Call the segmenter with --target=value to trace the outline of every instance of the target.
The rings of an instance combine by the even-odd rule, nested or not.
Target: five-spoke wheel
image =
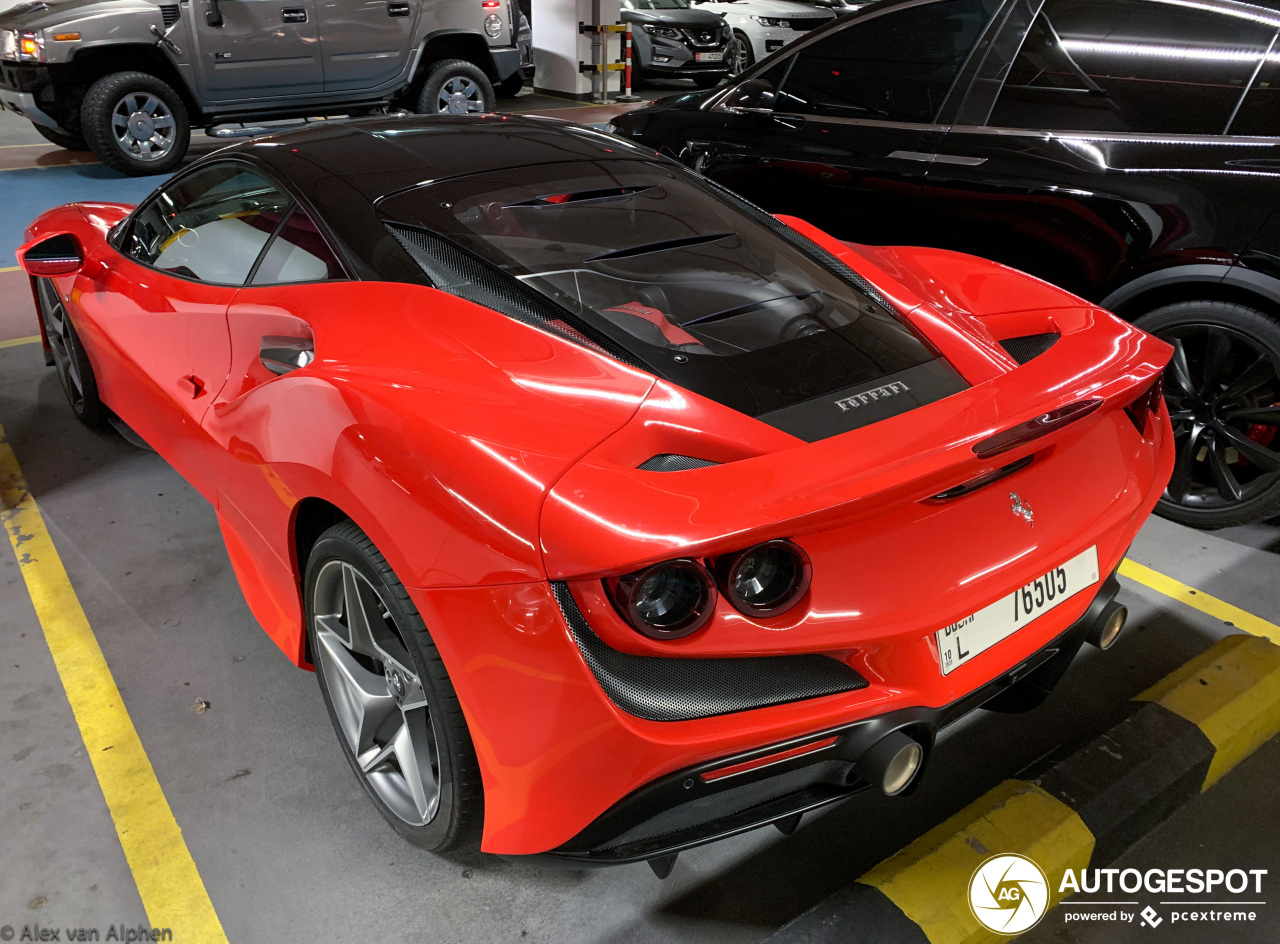
[[[61,385],[75,415],[88,426],[97,427],[106,422],[107,410],[99,398],[94,373],[55,284],[51,279],[43,278],[36,281],[39,312],[50,354]]]
[[[309,643],[320,687],[346,758],[377,808],[400,834],[421,847],[439,851],[476,840],[483,816],[483,797],[474,749],[455,693],[432,640],[401,582],[367,536],[351,522],[342,522],[320,535],[309,556],[306,576]]]

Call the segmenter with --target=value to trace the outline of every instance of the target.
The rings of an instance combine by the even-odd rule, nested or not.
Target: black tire
[[[52,279],[43,278],[36,281],[39,313],[49,344],[52,362],[57,372],[60,383],[75,416],[87,427],[98,429],[105,427],[111,414],[100,398],[93,369]]]
[[[405,589],[373,542],[352,522],[346,521],[327,529],[314,544],[307,561],[304,587],[308,638],[322,695],[343,752],[363,789],[394,830],[413,845],[435,852],[478,847],[483,825],[483,789],[474,747],[456,693],[430,634]],[[347,564],[368,582],[385,612],[380,632],[400,659],[407,655],[425,698],[438,795],[434,815],[423,825],[410,824],[389,805],[370,778],[379,768],[365,773],[343,730],[327,675],[332,674],[320,637],[317,617],[317,591],[330,564],[345,570]],[[395,663],[372,660],[372,672],[385,671],[389,680]],[[383,763],[399,767],[398,753]]]
[[[81,105],[81,129],[87,143],[104,165],[130,176],[147,176],[171,172],[182,162],[190,143],[190,125],[185,105],[176,91],[165,82],[147,73],[131,71],[110,74],[99,79],[91,85]],[[128,122],[130,113],[144,116],[147,107],[152,108],[154,125],[145,125],[154,133],[143,141],[130,134],[123,144],[116,134],[116,114]],[[136,104],[145,106],[131,111]]]
[[[33,124],[34,129],[44,138],[59,147],[73,151],[90,151],[89,146],[82,136],[60,132],[42,125]]]
[[[734,31],[734,42],[733,53],[735,58],[731,70],[731,75],[739,75],[754,64],[755,60],[750,39],[741,31]]]
[[[524,79],[521,73],[517,71],[494,87],[495,93],[498,98],[514,98],[521,92],[524,86]]]
[[[1165,373],[1164,392],[1174,426],[1177,460],[1172,478],[1155,511],[1162,516],[1196,528],[1213,529],[1256,522],[1280,513],[1280,323],[1262,312],[1241,304],[1218,301],[1189,301],[1161,307],[1134,320],[1137,326],[1175,345],[1175,355]]]
[[[476,65],[461,59],[443,60],[432,66],[428,72],[418,99],[416,111],[420,114],[459,114],[492,112],[496,105],[494,89],[485,73]],[[465,97],[456,98],[445,107],[441,108],[441,96],[449,97],[445,87],[455,82],[456,95]]]

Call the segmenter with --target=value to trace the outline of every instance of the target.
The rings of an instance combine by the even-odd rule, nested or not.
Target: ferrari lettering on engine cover
[[[844,412],[857,409],[868,404],[893,397],[904,392],[908,392],[910,388],[904,383],[896,381],[886,385],[870,389],[836,401],[835,404]]]

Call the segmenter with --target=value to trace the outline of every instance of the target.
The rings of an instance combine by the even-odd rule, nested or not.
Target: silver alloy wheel
[[[170,153],[176,141],[176,123],[173,115],[163,100],[150,92],[130,92],[123,96],[113,108],[111,117],[113,134],[120,149],[131,157],[144,162],[154,162],[162,159]]]
[[[323,673],[338,725],[370,786],[394,814],[410,826],[424,826],[434,818],[439,804],[438,754],[426,694],[389,610],[368,579],[347,562],[333,560],[323,565],[315,580],[313,606],[317,647],[317,668]]]
[[[40,313],[54,361],[55,369],[73,407],[78,412],[82,410],[84,403],[83,380],[80,374],[70,320],[58,292],[49,279],[39,279],[38,286],[40,301]]]
[[[750,66],[750,50],[745,40],[739,36],[735,36],[732,45],[732,59],[731,74],[736,76],[740,74]]]
[[[437,97],[437,106],[439,114],[457,114],[480,113],[484,111],[484,97],[480,85],[466,76],[455,75],[444,82]]]

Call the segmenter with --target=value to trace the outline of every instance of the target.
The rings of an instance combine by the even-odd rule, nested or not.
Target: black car
[[[633,84],[639,89],[646,78],[690,78],[701,88],[708,88],[721,82],[729,73],[733,58],[729,50],[731,31],[722,17],[711,11],[691,8],[688,0],[621,0],[621,19],[631,25],[634,45]]]
[[[846,240],[869,243],[927,245],[978,254],[1034,273],[1128,318],[1176,346],[1164,384],[1180,448],[1175,472],[1158,510],[1168,518],[1205,528],[1255,521],[1280,513],[1280,66],[1280,0],[1246,3],[1224,0],[886,0],[835,22],[761,62],[725,89],[671,98],[614,120],[614,131],[678,158],[772,212],[795,214]]]

